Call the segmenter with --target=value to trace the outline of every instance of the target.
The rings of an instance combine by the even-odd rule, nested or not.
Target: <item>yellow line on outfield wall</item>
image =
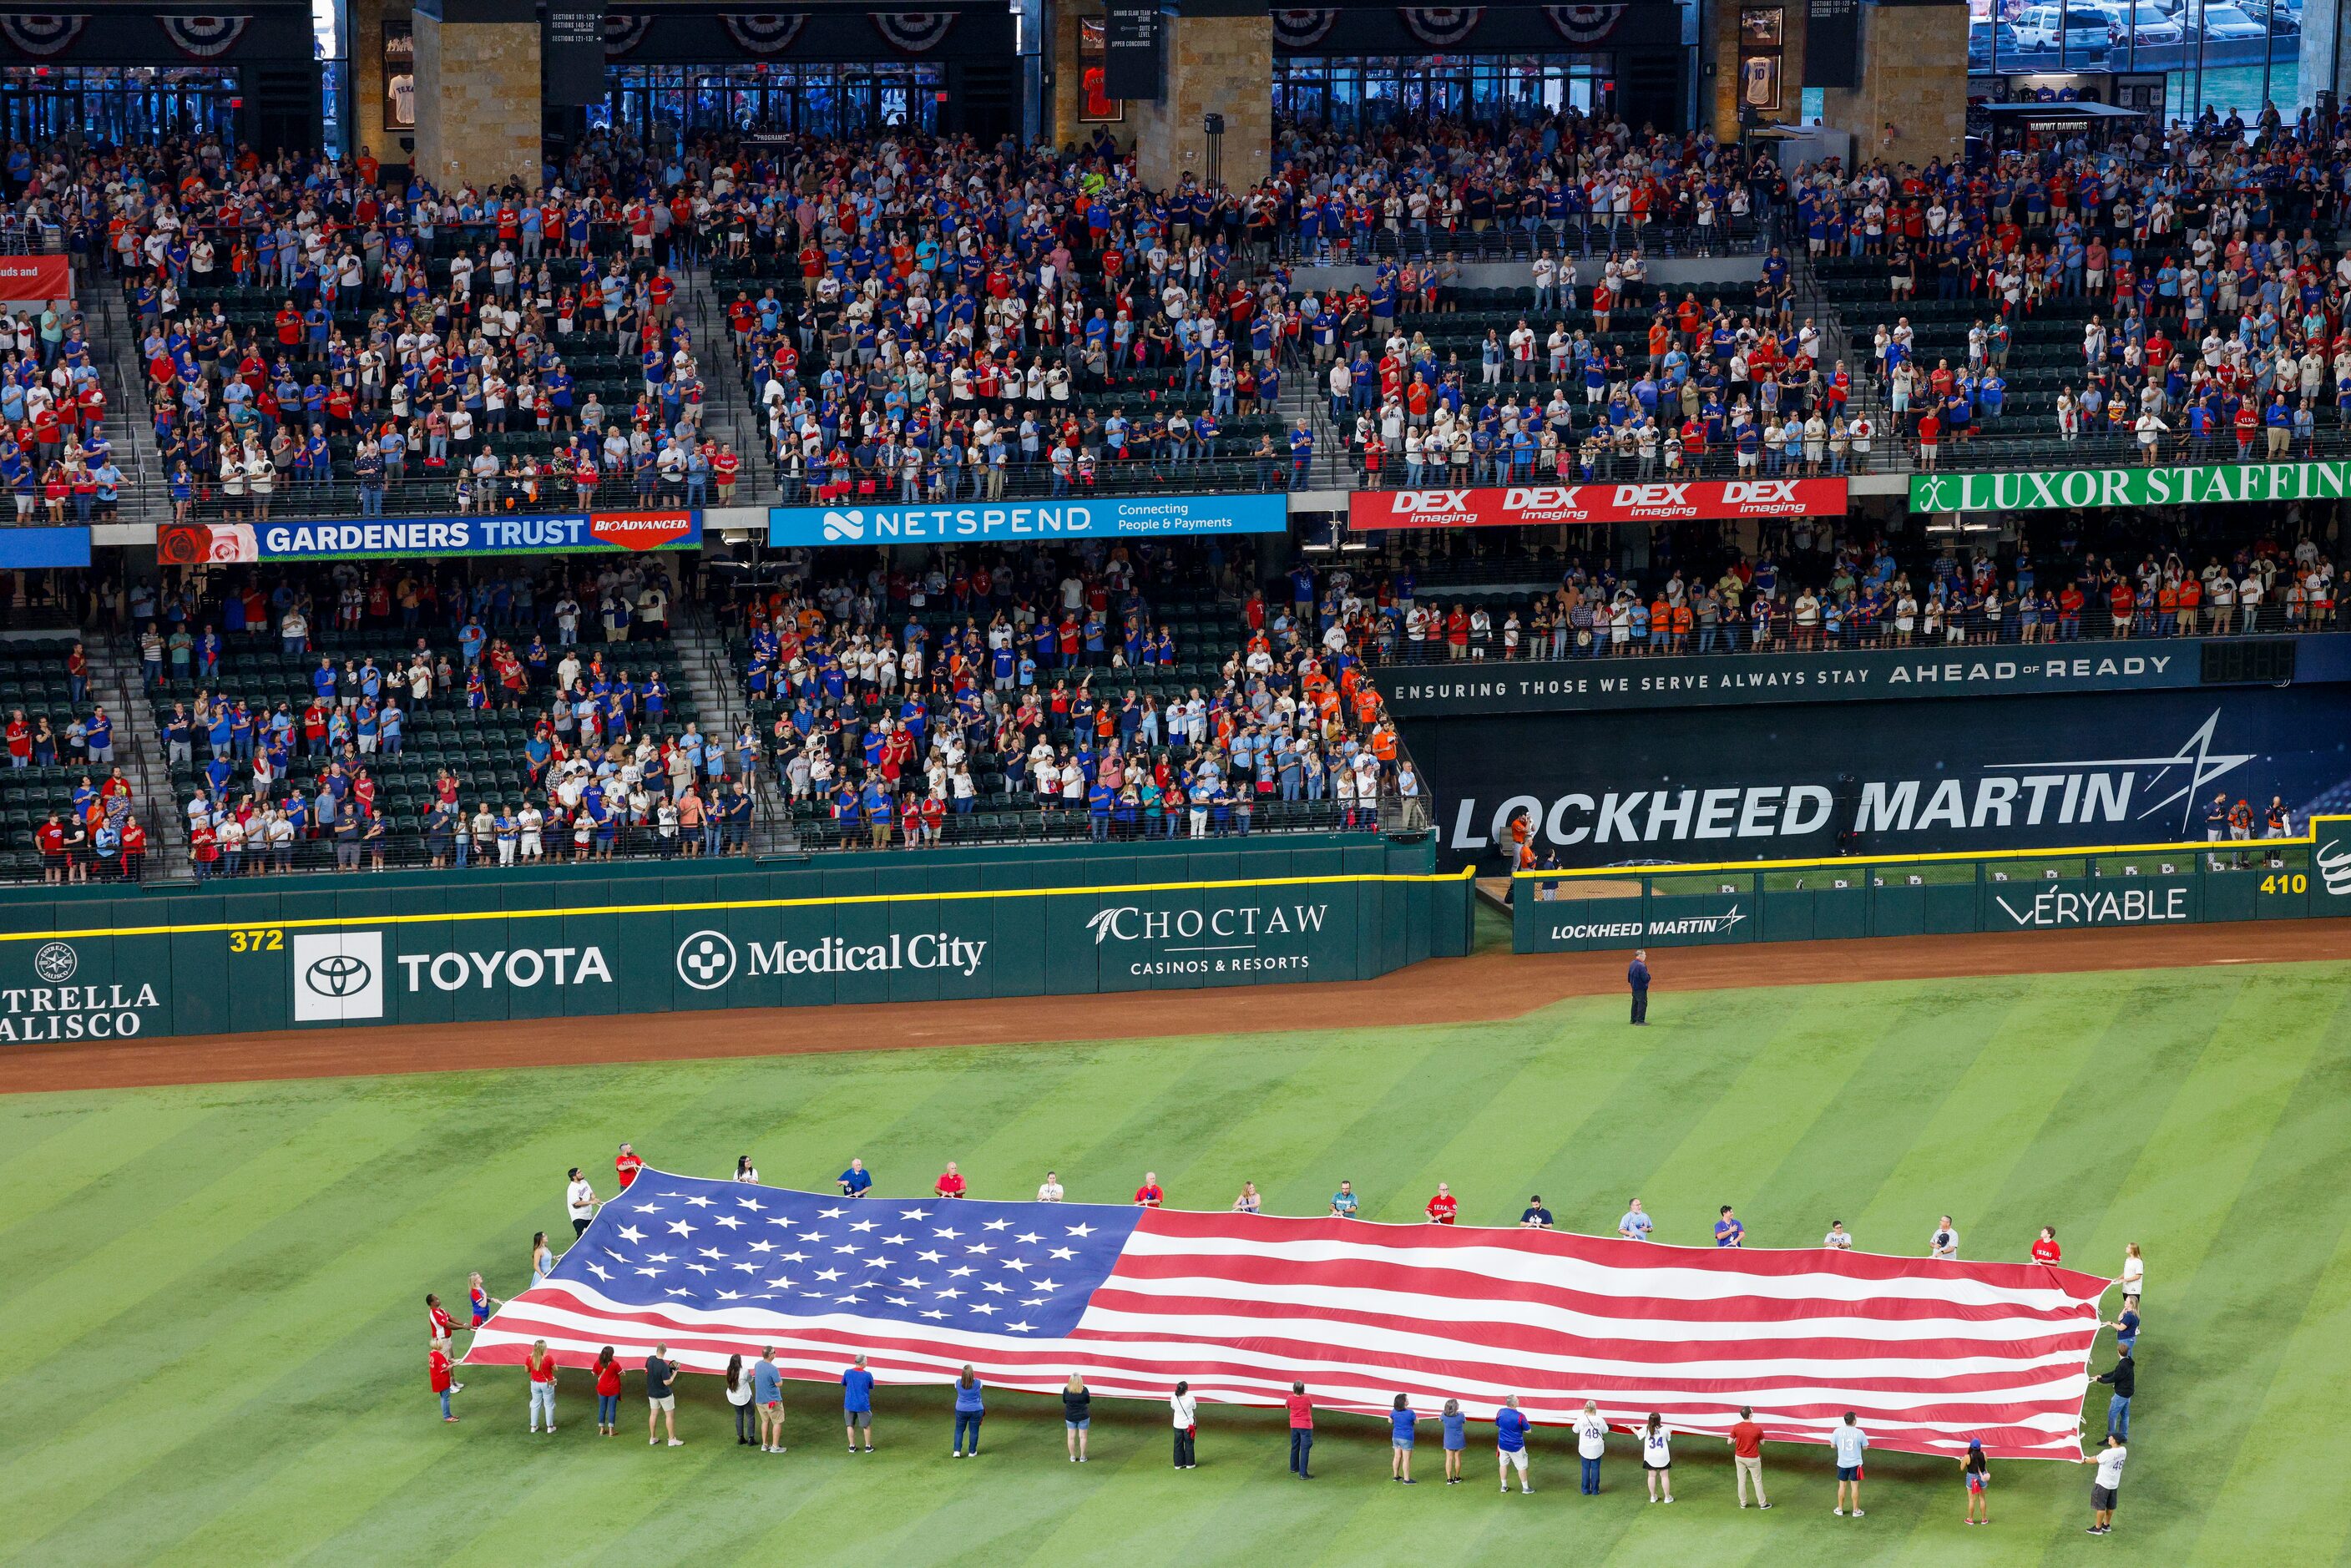
[[[1474,866],[1457,873],[1342,874],[1267,879],[1238,879],[1090,887],[968,890],[648,904],[632,904],[287,919],[257,919],[199,924],[0,933],[0,942],[89,939],[248,930],[376,926],[426,923],[799,908],[850,904],[1135,894],[1162,892],[1327,885],[1344,883],[1416,883],[1468,881],[1474,873]]]
[[[2214,849],[2215,840],[2116,845],[2053,846],[2032,849],[1946,852],[1793,860],[1762,860],[1708,862],[1644,864],[1518,871],[1513,877],[1547,882],[1583,878],[1663,877],[1676,875],[1884,866],[1910,863],[2067,859],[2172,852],[2187,855]],[[2313,818],[2304,833],[2287,838],[2217,841],[2220,844],[2250,843],[2274,846],[2314,846],[2318,822],[2351,822],[2351,815],[2326,814]]]

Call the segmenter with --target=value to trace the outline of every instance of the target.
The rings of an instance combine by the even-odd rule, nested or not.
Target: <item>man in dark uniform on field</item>
[[[1636,950],[1628,967],[1627,977],[1631,993],[1631,1024],[1645,1025],[1647,1001],[1651,977],[1646,960],[1646,950]]]

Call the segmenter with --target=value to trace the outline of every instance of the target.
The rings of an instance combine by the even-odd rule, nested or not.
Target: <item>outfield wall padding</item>
[[[2231,843],[2190,842],[1991,853],[1630,867],[1518,873],[1511,886],[1514,949],[1521,954],[1766,942],[2099,927],[2149,926],[2351,915],[2351,817],[2329,815],[2293,838]]]
[[[147,892],[93,890],[0,899],[0,1043],[409,1023],[451,1023],[855,1003],[1081,994],[1374,977],[1427,957],[1466,954],[1474,914],[1468,881],[1432,870],[1433,845],[1359,839],[1084,851],[851,855],[799,862],[565,867],[529,872],[258,878]]]

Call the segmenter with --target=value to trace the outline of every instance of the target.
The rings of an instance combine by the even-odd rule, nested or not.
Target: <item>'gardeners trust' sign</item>
[[[2325,460],[2285,463],[1924,475],[1912,476],[1909,503],[1911,511],[1929,513],[2223,504],[2351,497],[2351,461]]]

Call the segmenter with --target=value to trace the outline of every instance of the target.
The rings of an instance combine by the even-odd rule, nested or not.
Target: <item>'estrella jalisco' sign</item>
[[[2237,504],[2351,497],[2351,460],[2316,460],[2304,462],[1917,475],[1911,477],[1909,507],[1913,512],[1948,513],[2128,507],[2132,506]]]

